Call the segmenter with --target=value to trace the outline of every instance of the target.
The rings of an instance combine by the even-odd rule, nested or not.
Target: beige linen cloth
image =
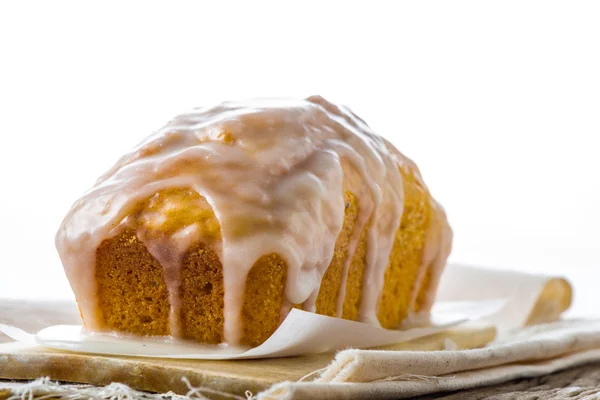
[[[546,375],[569,367],[600,360],[600,320],[573,320],[555,321],[570,305],[572,298],[572,288],[563,278],[548,277],[503,270],[491,270],[459,265],[450,265],[440,284],[438,299],[472,301],[505,297],[509,301],[502,310],[485,320],[498,328],[499,338],[484,349],[452,351],[453,343],[447,343],[447,350],[431,352],[368,350],[351,349],[339,352],[331,364],[313,382],[283,382],[258,395],[259,399],[290,399],[403,398],[440,392],[453,391],[495,384],[518,378]]]
[[[354,349],[339,352],[332,363],[317,380],[310,382],[283,382],[258,395],[258,399],[339,399],[360,398],[395,399],[448,391],[453,391],[495,384],[519,378],[545,375],[570,367],[600,360],[600,321],[590,320],[566,320],[526,328],[513,335],[509,335],[485,348],[472,350],[427,352],[358,350]]]

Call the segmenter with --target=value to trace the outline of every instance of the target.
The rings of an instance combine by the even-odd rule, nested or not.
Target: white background
[[[2,2],[0,10],[0,297],[68,298],[72,296],[54,246],[54,233],[71,204],[123,153],[177,113],[223,100],[270,96],[304,97],[315,93],[347,105],[419,164],[430,190],[446,208],[456,235],[451,261],[568,276],[576,287],[576,311],[593,313],[600,300],[596,287],[600,278],[600,162],[598,142],[600,128],[600,3],[567,1],[425,2],[303,2],[265,3],[254,2],[234,3],[133,2],[97,3],[69,2]]]

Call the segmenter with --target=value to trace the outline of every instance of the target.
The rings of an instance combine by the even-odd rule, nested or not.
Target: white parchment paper
[[[221,346],[204,346],[190,342],[151,338],[147,339],[83,332],[81,326],[69,325],[58,325],[43,329],[36,334],[31,334],[15,327],[0,324],[0,330],[15,340],[30,344],[34,343],[48,348],[95,354],[192,359],[233,359],[279,357],[333,351],[352,347],[357,348],[365,348],[402,342],[430,335],[467,321],[476,320],[496,312],[506,304],[506,299],[494,299],[483,302],[446,302],[435,305],[431,315],[433,323],[430,327],[405,330],[387,330],[369,324],[335,318],[293,309],[273,335],[260,346],[250,349],[233,348]]]
[[[404,330],[388,330],[364,323],[339,319],[293,309],[273,335],[261,345],[252,349],[246,349],[217,346],[204,346],[190,342],[173,340],[169,338],[157,339],[148,339],[83,332],[81,326],[62,325],[45,328],[34,335],[15,327],[0,324],[0,331],[18,341],[54,349],[96,354],[193,359],[235,359],[277,357],[334,351],[349,348],[366,348],[399,343],[430,335],[469,321],[484,321],[494,325],[501,331],[522,325],[531,311],[538,297],[550,277],[539,275],[532,275],[506,270],[492,270],[460,265],[449,265],[441,279],[437,300],[432,310],[432,323],[429,327]]]
[[[456,264],[452,264],[447,266],[441,279],[438,291],[437,300],[443,302],[452,302],[459,301],[476,302],[500,298],[507,299],[506,304],[495,312],[482,318],[483,321],[492,324],[502,333],[520,327],[524,325],[542,291],[548,282],[555,277],[541,274],[532,274],[506,269],[492,269]]]

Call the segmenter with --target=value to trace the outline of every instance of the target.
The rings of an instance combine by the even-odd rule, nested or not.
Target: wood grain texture
[[[47,376],[55,380],[103,385],[113,382],[124,383],[135,389],[153,392],[172,392],[184,394],[189,390],[181,379],[185,376],[193,386],[201,386],[230,393],[242,394],[247,390],[256,393],[284,380],[295,381],[314,371],[325,367],[333,358],[333,354],[326,354],[297,357],[256,360],[219,361],[199,360],[174,360],[130,357],[117,357],[70,353],[9,342],[0,345],[0,379],[32,379]],[[72,304],[25,304],[18,302],[2,302],[0,306],[0,320],[11,323],[32,332],[50,324],[67,323],[77,323],[78,316]],[[449,339],[459,348],[471,348],[483,346],[495,337],[495,329],[485,326],[473,325],[452,329],[443,333],[384,348],[398,350],[437,350],[445,348]],[[45,315],[40,320],[36,315]]]
[[[135,389],[153,392],[165,392],[172,391],[179,394],[184,394],[189,390],[181,379],[185,376],[194,387],[200,386],[236,394],[242,394],[247,390],[257,393],[281,381],[296,381],[308,374],[328,365],[333,358],[333,354],[325,354],[296,357],[253,360],[218,361],[208,360],[180,360],[128,357],[117,357],[70,353],[11,342],[0,345],[0,379],[32,379],[47,376],[54,380],[105,385],[114,382],[124,383]],[[457,328],[438,334],[393,346],[393,350],[439,350],[444,348],[449,339],[459,348],[470,348],[483,346],[494,338],[495,332],[494,328],[480,327]]]
[[[81,319],[77,307],[75,303],[66,301],[58,302],[30,301],[7,299],[0,298],[0,323],[16,326],[29,332],[36,332],[45,327],[60,324],[81,324]],[[8,342],[12,340],[0,333],[0,343]]]
[[[570,369],[545,376],[527,379],[522,379],[497,385],[450,393],[440,393],[435,395],[419,397],[418,400],[430,400],[434,399],[445,400],[477,400],[481,399],[492,400],[537,400],[566,399],[583,400],[600,399],[600,363],[592,364]]]

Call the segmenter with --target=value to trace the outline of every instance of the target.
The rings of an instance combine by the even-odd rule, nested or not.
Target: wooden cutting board
[[[334,354],[328,354],[272,359],[227,361],[177,360],[149,358],[103,356],[71,353],[11,342],[0,344],[0,379],[33,379],[47,376],[54,380],[102,385],[106,385],[112,382],[124,383],[135,389],[159,393],[171,391],[184,395],[189,389],[181,378],[186,377],[194,388],[200,386],[224,392],[241,395],[248,389],[255,394],[281,381],[296,381],[313,372],[327,366],[333,358]],[[384,348],[388,350],[443,350],[450,339],[458,348],[474,348],[483,346],[495,337],[495,328],[474,324],[455,328],[431,336]]]
[[[185,376],[194,387],[200,386],[224,392],[243,395],[247,389],[255,394],[281,381],[296,381],[311,373],[327,366],[334,359],[334,354],[327,354],[275,359],[223,361],[181,360],[101,356],[70,353],[33,347],[15,343],[0,344],[0,379],[33,379],[47,376],[54,380],[104,385],[114,382],[124,383],[135,389],[161,393],[171,391],[180,394],[188,393],[188,388],[181,378]],[[69,302],[58,303],[28,302],[0,299],[0,321],[33,332],[50,325],[63,324],[79,324],[80,320],[75,303]],[[448,340],[454,342],[457,348],[462,349],[481,347],[495,338],[495,328],[473,324],[456,328],[431,336],[385,348],[389,350],[437,350],[444,349]],[[542,292],[528,320],[528,324],[545,322],[555,320],[570,305],[573,290],[565,279],[550,279]],[[0,343],[9,339],[0,335]]]

